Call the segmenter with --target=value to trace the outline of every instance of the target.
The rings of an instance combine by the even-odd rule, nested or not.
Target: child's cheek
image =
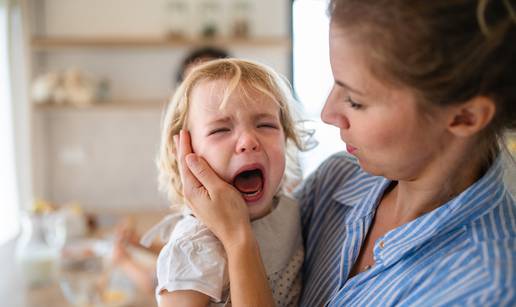
[[[190,131],[191,141],[192,151],[197,154],[200,154],[202,151],[202,142],[201,140],[203,139],[199,134],[194,131]]]
[[[219,177],[224,178],[225,176],[225,171],[230,161],[225,157],[225,153],[216,147],[214,146],[205,146],[198,154],[206,160],[212,169],[216,172]]]

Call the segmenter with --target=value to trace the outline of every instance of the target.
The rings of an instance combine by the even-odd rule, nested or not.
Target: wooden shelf
[[[129,111],[134,110],[163,110],[168,102],[168,99],[164,99],[160,100],[138,101],[109,101],[95,102],[88,106],[81,107],[68,104],[60,104],[50,103],[38,104],[34,104],[34,110],[39,111],[90,111],[127,110]]]
[[[253,47],[290,47],[291,43],[288,38],[278,37],[248,38],[224,38],[202,39],[168,39],[160,37],[92,37],[87,38],[67,37],[34,37],[31,42],[33,50],[42,51],[46,50],[72,48],[143,48],[156,47],[160,48],[173,47],[191,47],[207,45],[211,45],[225,47],[230,46]]]

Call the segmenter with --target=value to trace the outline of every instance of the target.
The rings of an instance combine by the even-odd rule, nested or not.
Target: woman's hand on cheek
[[[179,168],[183,185],[183,194],[188,205],[192,210],[196,217],[202,221],[221,241],[226,249],[232,244],[245,240],[245,234],[249,234],[250,226],[249,215],[247,206],[239,192],[232,186],[223,180],[214,172],[206,161],[192,152],[190,136],[187,131],[181,130],[179,137],[175,136],[174,140],[176,144]]]

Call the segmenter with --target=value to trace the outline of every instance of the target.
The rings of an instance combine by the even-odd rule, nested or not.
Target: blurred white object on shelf
[[[71,68],[61,72],[51,72],[38,76],[34,81],[32,87],[32,98],[35,103],[44,103],[67,104],[79,107],[85,107],[90,105],[95,102],[98,97],[100,91],[102,96],[105,96],[105,86],[106,82],[102,83],[94,78],[76,68]]]

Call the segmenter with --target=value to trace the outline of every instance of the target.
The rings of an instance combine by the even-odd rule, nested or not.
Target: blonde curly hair
[[[232,93],[236,90],[241,90],[245,97],[249,95],[248,89],[267,96],[277,103],[280,109],[280,121],[285,134],[285,141],[287,145],[286,156],[286,169],[281,186],[283,188],[291,186],[301,179],[301,172],[296,160],[297,150],[303,148],[301,139],[294,118],[294,111],[292,107],[294,101],[288,81],[270,68],[261,64],[245,60],[235,59],[221,59],[207,62],[195,67],[178,87],[169,103],[162,122],[162,131],[159,154],[157,160],[160,190],[164,191],[172,204],[183,204],[182,184],[178,168],[178,164],[175,154],[176,149],[173,140],[173,136],[179,134],[180,130],[186,127],[192,91],[199,84],[207,81],[228,80],[221,103],[220,108],[224,107]]]

